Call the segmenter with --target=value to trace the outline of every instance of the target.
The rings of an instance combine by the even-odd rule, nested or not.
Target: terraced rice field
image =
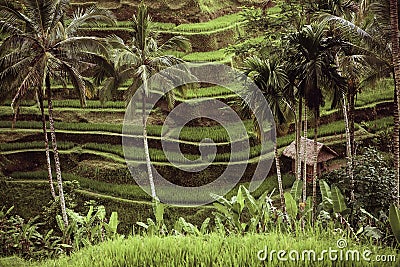
[[[104,201],[117,208],[112,210],[122,210],[127,205],[133,205],[143,212],[136,219],[149,217],[149,197],[132,180],[125,164],[124,153],[121,143],[123,123],[126,104],[122,99],[103,103],[95,99],[87,101],[86,108],[82,109],[79,101],[73,97],[66,96],[63,92],[66,88],[60,85],[53,85],[54,91],[59,93],[58,99],[54,103],[59,148],[64,161],[64,179],[69,181],[78,180],[81,187],[78,191],[83,200],[93,197],[99,201]],[[33,186],[28,181],[39,184],[37,191],[44,185],[47,176],[44,170],[44,146],[41,133],[40,113],[35,101],[26,101],[21,104],[18,121],[12,130],[12,113],[9,100],[0,105],[0,137],[6,141],[1,143],[0,152],[8,183]],[[221,62],[229,65],[233,64],[233,55],[227,47],[236,42],[236,38],[246,23],[237,11],[232,14],[227,14],[205,22],[179,24],[175,23],[155,22],[154,26],[157,30],[161,38],[178,34],[187,37],[192,43],[192,52],[170,51],[186,61],[195,62],[201,61],[214,62]],[[250,155],[243,153],[230,154],[231,140],[223,127],[212,125],[207,126],[203,125],[185,127],[177,140],[169,140],[179,143],[187,160],[200,159],[199,148],[204,138],[211,138],[215,143],[218,153],[213,164],[214,169],[223,168],[231,158],[239,164],[256,164],[264,156],[272,157],[271,153],[264,155],[256,142],[252,120],[245,118],[244,122],[248,136],[243,138],[251,143]],[[208,98],[217,99],[230,104],[239,98],[230,90],[221,86],[207,85],[175,95],[177,103],[196,101],[200,102]],[[356,103],[357,109],[374,108],[379,104],[391,102],[393,98],[393,85],[388,80],[358,94]],[[150,157],[154,165],[165,170],[172,167],[160,145],[162,126],[149,122],[147,128],[150,145]],[[319,130],[319,136],[325,144],[335,146],[339,149],[343,147],[345,127],[342,119],[334,122],[328,120],[330,124],[322,125]],[[365,123],[373,126],[375,132],[392,125],[390,118],[378,117],[371,121],[363,123],[359,121],[356,126],[356,138],[360,140],[374,136],[370,128],[365,127]],[[99,25],[86,30],[100,34],[114,32],[126,38],[130,34],[129,21],[123,19],[113,26]],[[280,151],[294,140],[294,134],[290,132],[276,139]],[[263,190],[272,190],[276,185],[276,178],[272,175],[255,194],[259,194]],[[204,217],[204,207],[188,211],[195,220]],[[322,110],[322,114],[327,117],[341,112],[337,109],[331,109],[328,104]],[[262,42],[265,37],[259,36],[238,45],[245,45],[249,42]],[[285,176],[284,185],[288,189],[293,181],[293,177]],[[152,121],[159,122],[162,111],[156,110]],[[203,10],[211,13],[216,10],[209,10],[205,1],[199,1]],[[144,163],[144,157],[133,157],[139,163]],[[128,82],[119,89],[123,92],[129,86]],[[178,163],[183,161],[176,155],[171,155]],[[280,11],[273,8],[268,11],[273,14]],[[243,183],[247,183],[252,172],[248,171],[248,176]],[[141,142],[139,129],[137,138]],[[22,164],[24,158],[30,162]],[[249,157],[251,161],[241,162]],[[310,138],[313,132],[309,128]],[[122,218],[129,221],[133,218]],[[84,5],[92,4],[86,1]],[[39,164],[33,164],[36,159]]]

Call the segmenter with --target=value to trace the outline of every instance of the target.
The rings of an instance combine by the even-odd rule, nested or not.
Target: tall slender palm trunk
[[[307,134],[308,128],[307,108],[308,107],[304,106],[304,130],[303,149],[303,161],[302,159],[303,165],[303,203],[306,203],[307,197],[307,163],[306,165],[307,159],[307,138],[308,132]]]
[[[284,193],[283,189],[281,172],[280,165],[280,161],[278,151],[277,144],[275,141],[274,148],[274,152],[276,165],[277,177],[281,203],[282,211],[285,215],[286,213],[286,209],[285,204]]]
[[[145,154],[146,165],[147,169],[150,186],[151,194],[153,200],[158,200],[156,194],[154,180],[152,170],[151,161],[149,151],[148,141],[147,134],[145,113],[146,107],[146,96],[145,92],[143,92],[142,97],[142,113],[143,133],[143,138]]]
[[[353,161],[353,152],[351,136],[349,117],[349,112],[348,103],[347,103],[345,94],[344,93],[342,97],[343,99],[343,111],[345,123],[346,135],[346,144],[347,166],[347,174],[350,179],[350,189],[351,187],[350,195],[350,199],[352,204],[354,204],[355,199],[354,190],[354,182]]]
[[[47,94],[48,98],[48,104],[49,120],[51,137],[53,149],[54,158],[56,174],[57,178],[58,192],[59,196],[62,215],[62,216],[65,226],[68,226],[68,219],[66,211],[66,207],[63,189],[63,185],[61,172],[61,168],[58,150],[55,132],[53,112],[52,96],[50,78],[47,74],[45,81]]]
[[[48,179],[50,187],[51,194],[54,200],[56,197],[53,181],[51,164],[50,153],[48,136],[47,131],[46,120],[43,101],[44,101],[42,88],[39,88],[38,93],[38,100],[41,112],[42,126],[44,137],[45,146],[46,162],[48,174]]]
[[[297,180],[301,180],[301,139],[302,121],[303,123],[302,114],[302,108],[303,110],[302,104],[302,100],[300,97],[299,101],[298,114],[298,120],[296,124],[296,161],[295,159],[296,176]]]
[[[20,109],[19,105],[15,111],[12,122],[12,129],[14,129],[16,124],[17,118],[19,114],[20,110]]]
[[[313,227],[316,220],[316,210],[317,202],[316,195],[318,172],[317,174],[318,168],[318,145],[317,143],[318,139],[318,135],[319,115],[319,111],[317,107],[317,110],[314,110],[314,140],[313,147],[314,145],[313,152],[313,178],[312,180],[313,184],[312,207],[312,223]]]
[[[398,8],[398,0],[390,0],[390,13],[391,31],[392,51],[392,55],[394,70],[395,90],[396,92],[394,102],[395,100],[394,122],[394,165],[396,174],[397,184],[397,204],[400,208],[400,167],[399,163],[400,159],[399,146],[399,130],[400,98],[399,100],[400,94],[400,58],[399,35]]]
[[[349,94],[348,95],[348,113],[349,131],[350,139],[351,155],[354,157],[356,154],[355,135],[355,100],[356,90],[353,85],[351,85]]]
[[[301,153],[301,149],[303,148],[302,161],[300,158],[300,166],[299,171],[301,177],[301,171],[302,171],[301,167],[303,162],[304,169],[303,178],[302,199],[302,202],[305,203],[307,202],[307,166],[306,162],[307,152],[306,147],[307,149],[307,127],[308,129],[307,120],[307,107],[308,106],[304,105],[304,135],[303,144],[300,144],[300,149],[299,153]],[[305,224],[305,220],[304,215],[301,220],[301,226],[304,231]],[[305,210],[309,208],[310,207],[306,207]]]

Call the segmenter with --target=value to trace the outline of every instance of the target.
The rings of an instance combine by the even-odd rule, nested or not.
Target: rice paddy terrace
[[[150,197],[136,185],[126,166],[121,141],[124,116],[126,107],[123,100],[106,102],[103,106],[97,98],[88,100],[87,108],[81,108],[78,100],[71,87],[54,84],[56,128],[64,180],[70,181],[77,180],[81,187],[74,190],[78,209],[86,201],[92,199],[106,206],[108,211],[118,211],[124,232],[129,232],[131,224],[152,216]],[[15,212],[30,217],[49,201],[51,197],[46,182],[47,178],[39,108],[34,101],[26,101],[22,104],[17,122],[12,130],[12,113],[9,100],[0,105],[0,155],[1,183],[0,198],[5,200],[3,204],[7,206],[15,205]],[[166,38],[178,34],[187,37],[192,43],[192,52],[170,51],[175,55],[192,62],[200,61],[219,62],[235,66],[233,55],[226,52],[228,46],[235,43],[236,37],[243,32],[242,26],[245,22],[239,13],[239,7],[246,4],[259,5],[263,1],[165,0],[163,1],[148,1],[149,9],[161,38]],[[188,186],[195,186],[208,183],[225,170],[227,162],[231,159],[238,164],[245,164],[247,169],[240,182],[245,183],[249,181],[254,171],[254,167],[264,155],[256,141],[251,120],[243,118],[251,146],[250,161],[242,161],[248,157],[241,153],[231,154],[230,147],[231,141],[225,129],[217,124],[199,120],[184,128],[177,141],[186,158],[195,159],[199,157],[200,142],[205,138],[210,138],[216,143],[217,155],[211,167],[199,173],[189,173],[178,170],[169,163],[161,146],[161,124],[167,113],[162,104],[153,110],[148,123],[148,130],[151,161],[158,171],[176,183]],[[358,96],[356,115],[356,137],[359,142],[373,140],[376,133],[392,125],[391,108],[393,93],[393,85],[388,80],[380,83],[374,88],[366,89]],[[130,36],[129,21],[139,1],[92,1],[71,1],[74,8],[89,6],[94,4],[113,11],[118,20],[117,26],[111,27],[103,25],[83,30],[101,36],[116,34],[127,40]],[[323,110],[319,132],[320,140],[328,145],[334,146],[337,151],[344,153],[345,143],[345,129],[340,110],[331,110],[327,105]],[[198,87],[176,96],[177,103],[200,101],[205,98],[217,99],[229,104],[235,109],[234,101],[239,97],[228,89],[213,85]],[[166,219],[173,219],[178,214],[195,223],[202,221],[210,211],[208,207],[201,208],[171,208]],[[294,134],[289,132],[277,138],[278,146],[281,150],[294,140]],[[255,194],[259,194],[263,190],[272,190],[276,185],[276,179],[271,175]],[[284,184],[286,188],[291,186],[294,178],[285,174]],[[261,36],[251,41],[264,41]],[[138,157],[137,161],[142,164],[145,159]],[[127,86],[120,88],[121,92],[125,91]],[[269,12],[279,12],[272,8]]]

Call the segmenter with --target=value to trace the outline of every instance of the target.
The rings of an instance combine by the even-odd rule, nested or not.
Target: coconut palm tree
[[[57,0],[23,0],[10,2],[5,0],[0,0],[0,28],[3,34],[7,35],[0,48],[0,81],[4,80],[11,85],[9,89],[2,87],[2,90],[11,90],[13,96],[12,105],[14,109],[18,109],[19,103],[26,95],[29,90],[37,90],[42,119],[45,126],[43,100],[45,95],[47,98],[50,129],[59,197],[63,221],[68,226],[68,218],[66,212],[60,163],[55,131],[52,99],[51,80],[60,80],[64,83],[69,82],[78,90],[82,105],[84,105],[87,92],[85,80],[81,75],[79,70],[82,65],[80,58],[87,51],[96,51],[104,48],[96,37],[83,37],[78,34],[79,27],[87,23],[100,21],[114,23],[109,12],[90,8],[86,10],[78,10],[67,27],[64,22],[65,11],[69,1]],[[45,142],[47,150],[47,132],[44,125]],[[49,158],[47,158],[49,172],[51,172],[49,165]]]
[[[395,82],[395,92],[396,90],[395,99],[395,105],[396,109],[394,113],[394,149],[395,167],[397,182],[397,206],[400,206],[400,169],[399,162],[400,158],[399,147],[399,125],[400,103],[400,56],[399,35],[398,0],[390,0],[390,28],[392,48],[392,57],[393,65],[394,69],[393,74]]]
[[[315,221],[316,211],[316,193],[317,171],[317,153],[318,129],[320,113],[320,107],[324,102],[324,88],[329,94],[329,90],[333,88],[344,88],[345,80],[339,74],[335,65],[335,47],[342,45],[339,39],[327,37],[327,25],[324,21],[305,26],[299,31],[289,35],[289,43],[298,51],[298,55],[294,63],[299,69],[301,83],[304,83],[304,97],[306,107],[313,113],[314,121],[314,141],[313,164],[313,222]]]
[[[362,75],[362,84],[373,84],[378,80],[384,78],[392,77],[396,85],[395,57],[396,53],[394,51],[397,47],[395,43],[397,39],[393,38],[396,27],[394,17],[396,16],[392,12],[396,13],[396,4],[390,1],[371,1],[370,5],[364,10],[370,10],[369,18],[366,25],[360,25],[351,21],[338,17],[332,16],[327,19],[337,22],[351,33],[353,40],[358,40],[358,46],[352,46],[352,59],[367,69]],[[394,128],[393,132],[394,156],[394,163],[397,175],[399,174],[399,122],[398,87],[395,86],[394,95]],[[370,1],[361,1],[365,4]]]
[[[121,39],[115,36],[108,39],[108,44],[115,49],[107,55],[97,59],[98,64],[102,62],[107,66],[106,71],[102,68],[97,69],[95,76],[96,80],[103,85],[100,91],[100,96],[105,100],[114,95],[119,86],[128,81],[132,81],[125,93],[125,100],[128,102],[140,87],[142,89],[142,111],[143,139],[146,163],[152,198],[157,200],[150,159],[147,135],[145,110],[146,102],[149,93],[148,79],[153,75],[165,69],[184,62],[180,59],[171,55],[166,55],[166,51],[173,49],[181,49],[186,51],[190,48],[190,44],[188,40],[180,36],[176,36],[171,38],[161,45],[158,44],[158,36],[154,28],[146,6],[142,1],[136,13],[133,17],[131,26],[133,30],[131,43],[127,44]],[[173,99],[169,92],[168,99]]]
[[[261,59],[255,56],[251,56],[244,63],[243,71],[245,75],[251,78],[262,92],[264,96],[267,100],[278,128],[288,122],[293,109],[289,103],[291,102],[287,97],[286,91],[289,82],[283,65],[274,59]],[[274,144],[274,151],[280,199],[283,212],[286,213],[285,203],[280,164],[280,161],[277,146],[277,141]],[[262,107],[255,105],[255,109],[254,112],[257,117],[266,118],[267,111]],[[250,91],[245,95],[244,103],[255,103],[257,100],[254,93]],[[256,132],[260,141],[262,141],[262,135],[259,131],[260,127],[256,127]],[[257,122],[255,121],[256,126]]]

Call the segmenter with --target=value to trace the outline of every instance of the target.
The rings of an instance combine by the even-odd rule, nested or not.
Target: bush
[[[53,229],[44,234],[38,232],[39,227],[41,224],[37,222],[38,217],[31,219],[26,223],[24,219],[17,215],[9,215],[13,207],[4,212],[4,208],[0,210],[0,257],[15,255],[28,259],[32,258],[39,259],[47,257],[53,257],[62,253],[61,239],[58,237],[53,235]]]
[[[354,191],[357,206],[362,206],[369,212],[377,216],[377,218],[381,210],[387,211],[391,203],[395,201],[396,192],[395,191],[395,172],[393,166],[384,158],[383,154],[373,148],[365,148],[361,154],[354,159]],[[331,181],[328,183],[335,183],[345,194],[349,199],[351,187],[350,179],[344,167],[342,169],[325,174],[322,178]]]

